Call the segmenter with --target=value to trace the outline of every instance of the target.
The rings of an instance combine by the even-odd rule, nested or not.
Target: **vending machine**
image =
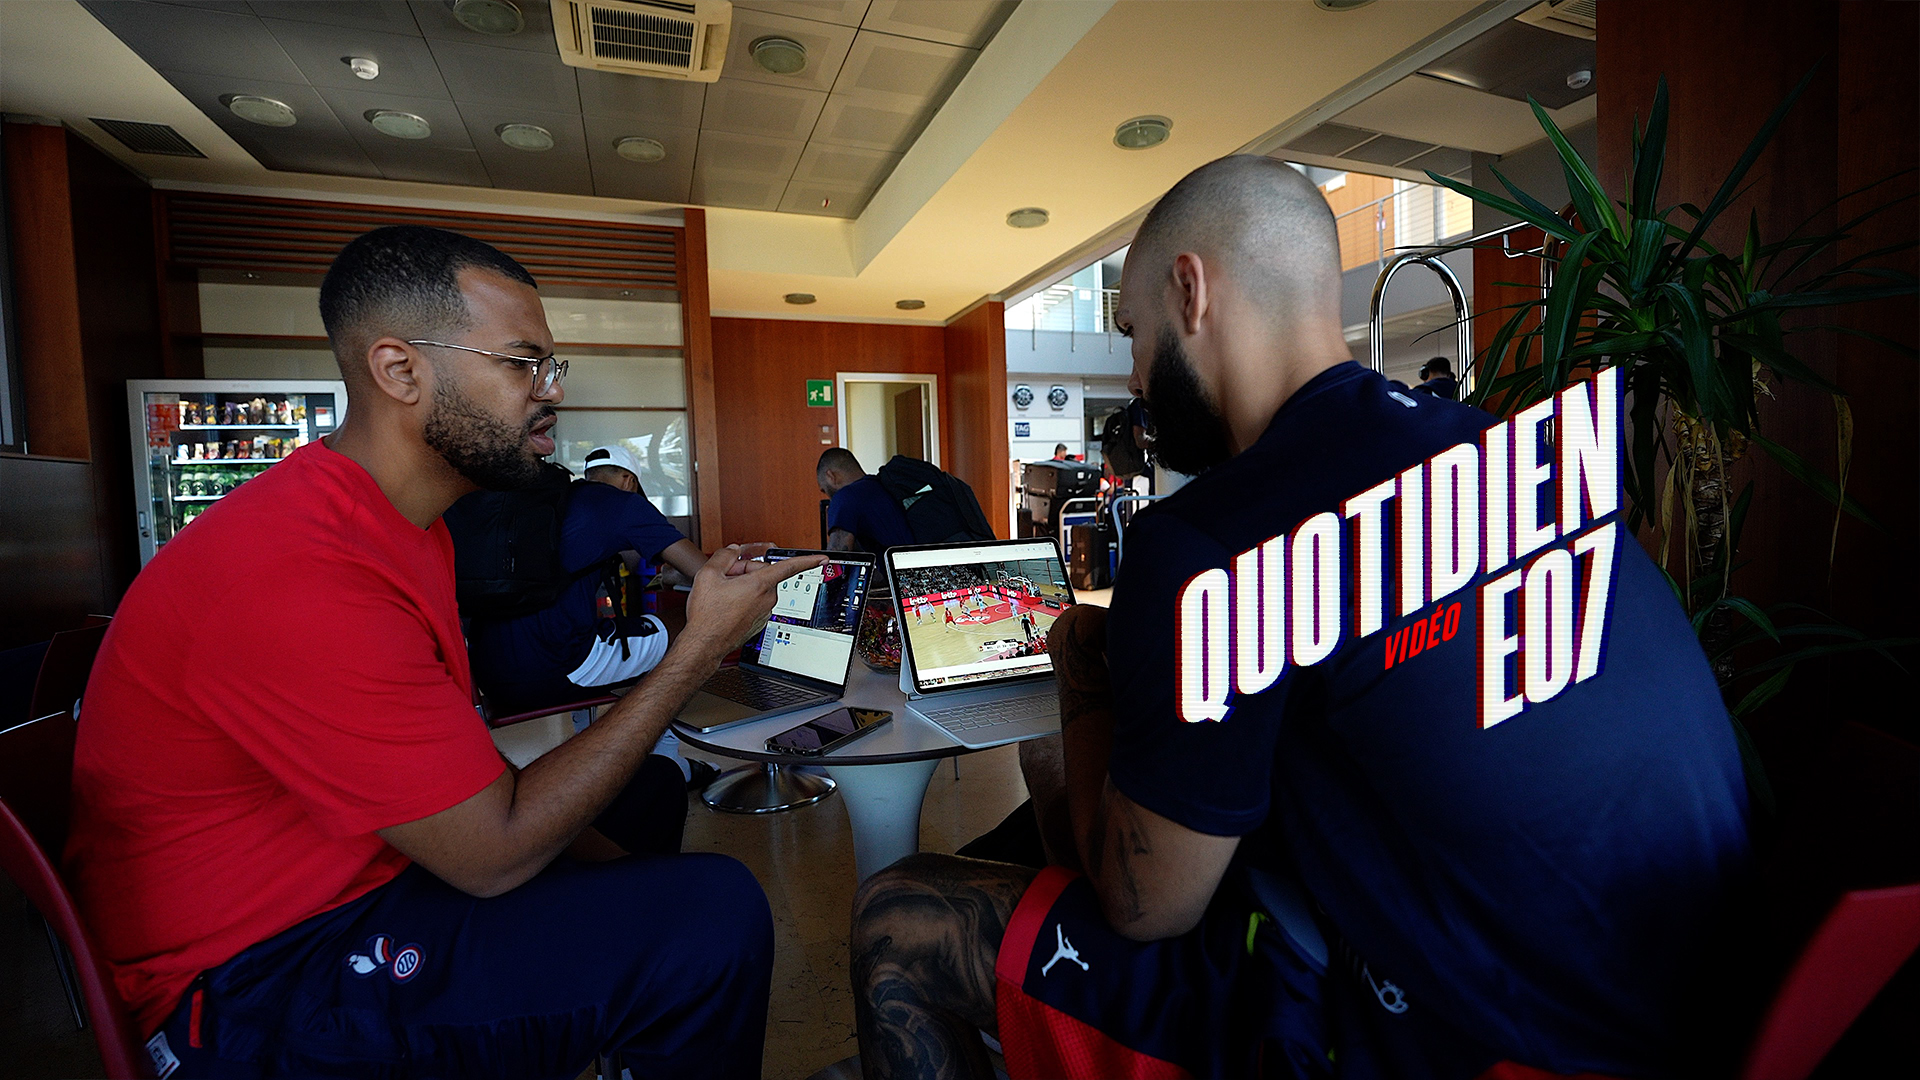
[[[347,399],[343,382],[335,381],[267,380],[132,380],[128,382],[137,518],[143,567],[163,545],[213,503],[303,445],[335,430],[344,419]]]

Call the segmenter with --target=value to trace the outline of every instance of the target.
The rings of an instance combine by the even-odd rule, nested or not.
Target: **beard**
[[[423,432],[424,441],[464,477],[483,490],[518,490],[534,484],[545,465],[541,457],[533,453],[528,441],[534,427],[555,413],[553,406],[545,406],[521,425],[504,421],[484,411],[456,387],[452,379],[436,376],[432,407]]]
[[[1148,377],[1145,394],[1153,429],[1153,455],[1165,468],[1187,475],[1197,475],[1231,458],[1225,418],[1200,382],[1172,327],[1163,325],[1155,342],[1154,358]]]

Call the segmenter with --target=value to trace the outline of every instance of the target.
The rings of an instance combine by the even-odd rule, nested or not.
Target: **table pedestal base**
[[[857,877],[862,881],[895,861],[918,851],[921,809],[929,782],[939,762],[937,758],[900,763],[834,766],[828,758],[827,773],[838,782],[853,830]]]
[[[817,803],[834,792],[837,786],[834,779],[796,771],[770,762],[739,767],[722,773],[711,782],[702,794],[703,802],[717,811],[747,814],[774,813]]]

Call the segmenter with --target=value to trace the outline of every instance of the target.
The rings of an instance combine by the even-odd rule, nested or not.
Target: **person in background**
[[[1446,356],[1435,356],[1424,363],[1418,372],[1422,382],[1411,389],[1418,392],[1425,393],[1449,401],[1457,401],[1458,385],[1451,369],[1451,362]]]
[[[1068,448],[1065,443],[1060,443],[1055,446],[1051,461],[1064,461],[1069,459]]]
[[[1330,518],[1451,446],[1478,444],[1495,418],[1460,404],[1390,391],[1385,378],[1353,362],[1342,334],[1340,246],[1328,202],[1305,176],[1273,158],[1235,155],[1189,173],[1148,214],[1131,245],[1113,321],[1132,342],[1133,381],[1153,406],[1156,456],[1194,480],[1133,519],[1111,607],[1075,606],[1047,629],[1060,692],[1061,735],[1020,744],[1023,772],[1052,865],[1040,870],[931,853],[912,855],[866,879],[856,897],[849,951],[861,1062],[868,1077],[992,1075],[979,1031],[997,1035],[1012,1076],[1388,1076],[1453,1080],[1519,1075],[1714,1076],[1695,1059],[1714,1044],[1699,1021],[1729,997],[1728,931],[1751,872],[1747,790],[1734,729],[1697,637],[1659,570],[1632,537],[1597,528],[1594,578],[1610,580],[1604,665],[1492,725],[1482,721],[1481,621],[1517,622],[1504,603],[1485,612],[1472,584],[1305,665],[1274,661],[1260,689],[1224,694],[1224,715],[1187,716],[1179,670],[1209,657],[1178,632],[1198,579],[1249,574],[1247,555],[1314,516]],[[1458,638],[1389,661],[1385,643],[1453,602]],[[1248,680],[1249,643],[1236,632],[1237,686]]]
[[[912,544],[916,541],[900,506],[877,479],[867,474],[855,456],[845,448],[835,447],[823,452],[817,463],[816,478],[820,491],[829,497],[827,549],[838,551],[857,550],[878,554],[893,546]]]
[[[73,763],[72,826],[63,868],[160,1076],[578,1076],[603,1052],[650,1076],[758,1078],[774,952],[766,895],[741,863],[715,854],[632,856],[598,827],[682,704],[769,615],[781,580],[822,564],[817,556],[759,565],[759,546],[724,548],[697,569],[685,627],[647,681],[589,728],[520,770],[504,761],[475,710],[444,511],[467,492],[533,484],[550,453],[563,372],[533,277],[508,255],[468,237],[416,225],[365,233],[342,249],[320,285],[320,311],[348,393],[345,423],[221,500],[142,569],[120,605],[93,669]]]

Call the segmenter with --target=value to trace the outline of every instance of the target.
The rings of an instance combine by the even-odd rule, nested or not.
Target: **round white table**
[[[676,722],[674,731],[685,746],[723,756],[784,766],[823,765],[845,802],[853,834],[857,875],[862,880],[900,858],[918,851],[921,808],[930,779],[940,759],[975,752],[957,742],[932,723],[907,712],[897,673],[874,672],[856,658],[852,663],[847,688],[841,701],[790,712],[703,734]],[[835,752],[817,757],[779,754],[767,751],[766,740],[817,716],[847,706],[890,710],[894,717],[880,729]],[[790,805],[805,805],[824,797],[834,788],[828,788]]]

